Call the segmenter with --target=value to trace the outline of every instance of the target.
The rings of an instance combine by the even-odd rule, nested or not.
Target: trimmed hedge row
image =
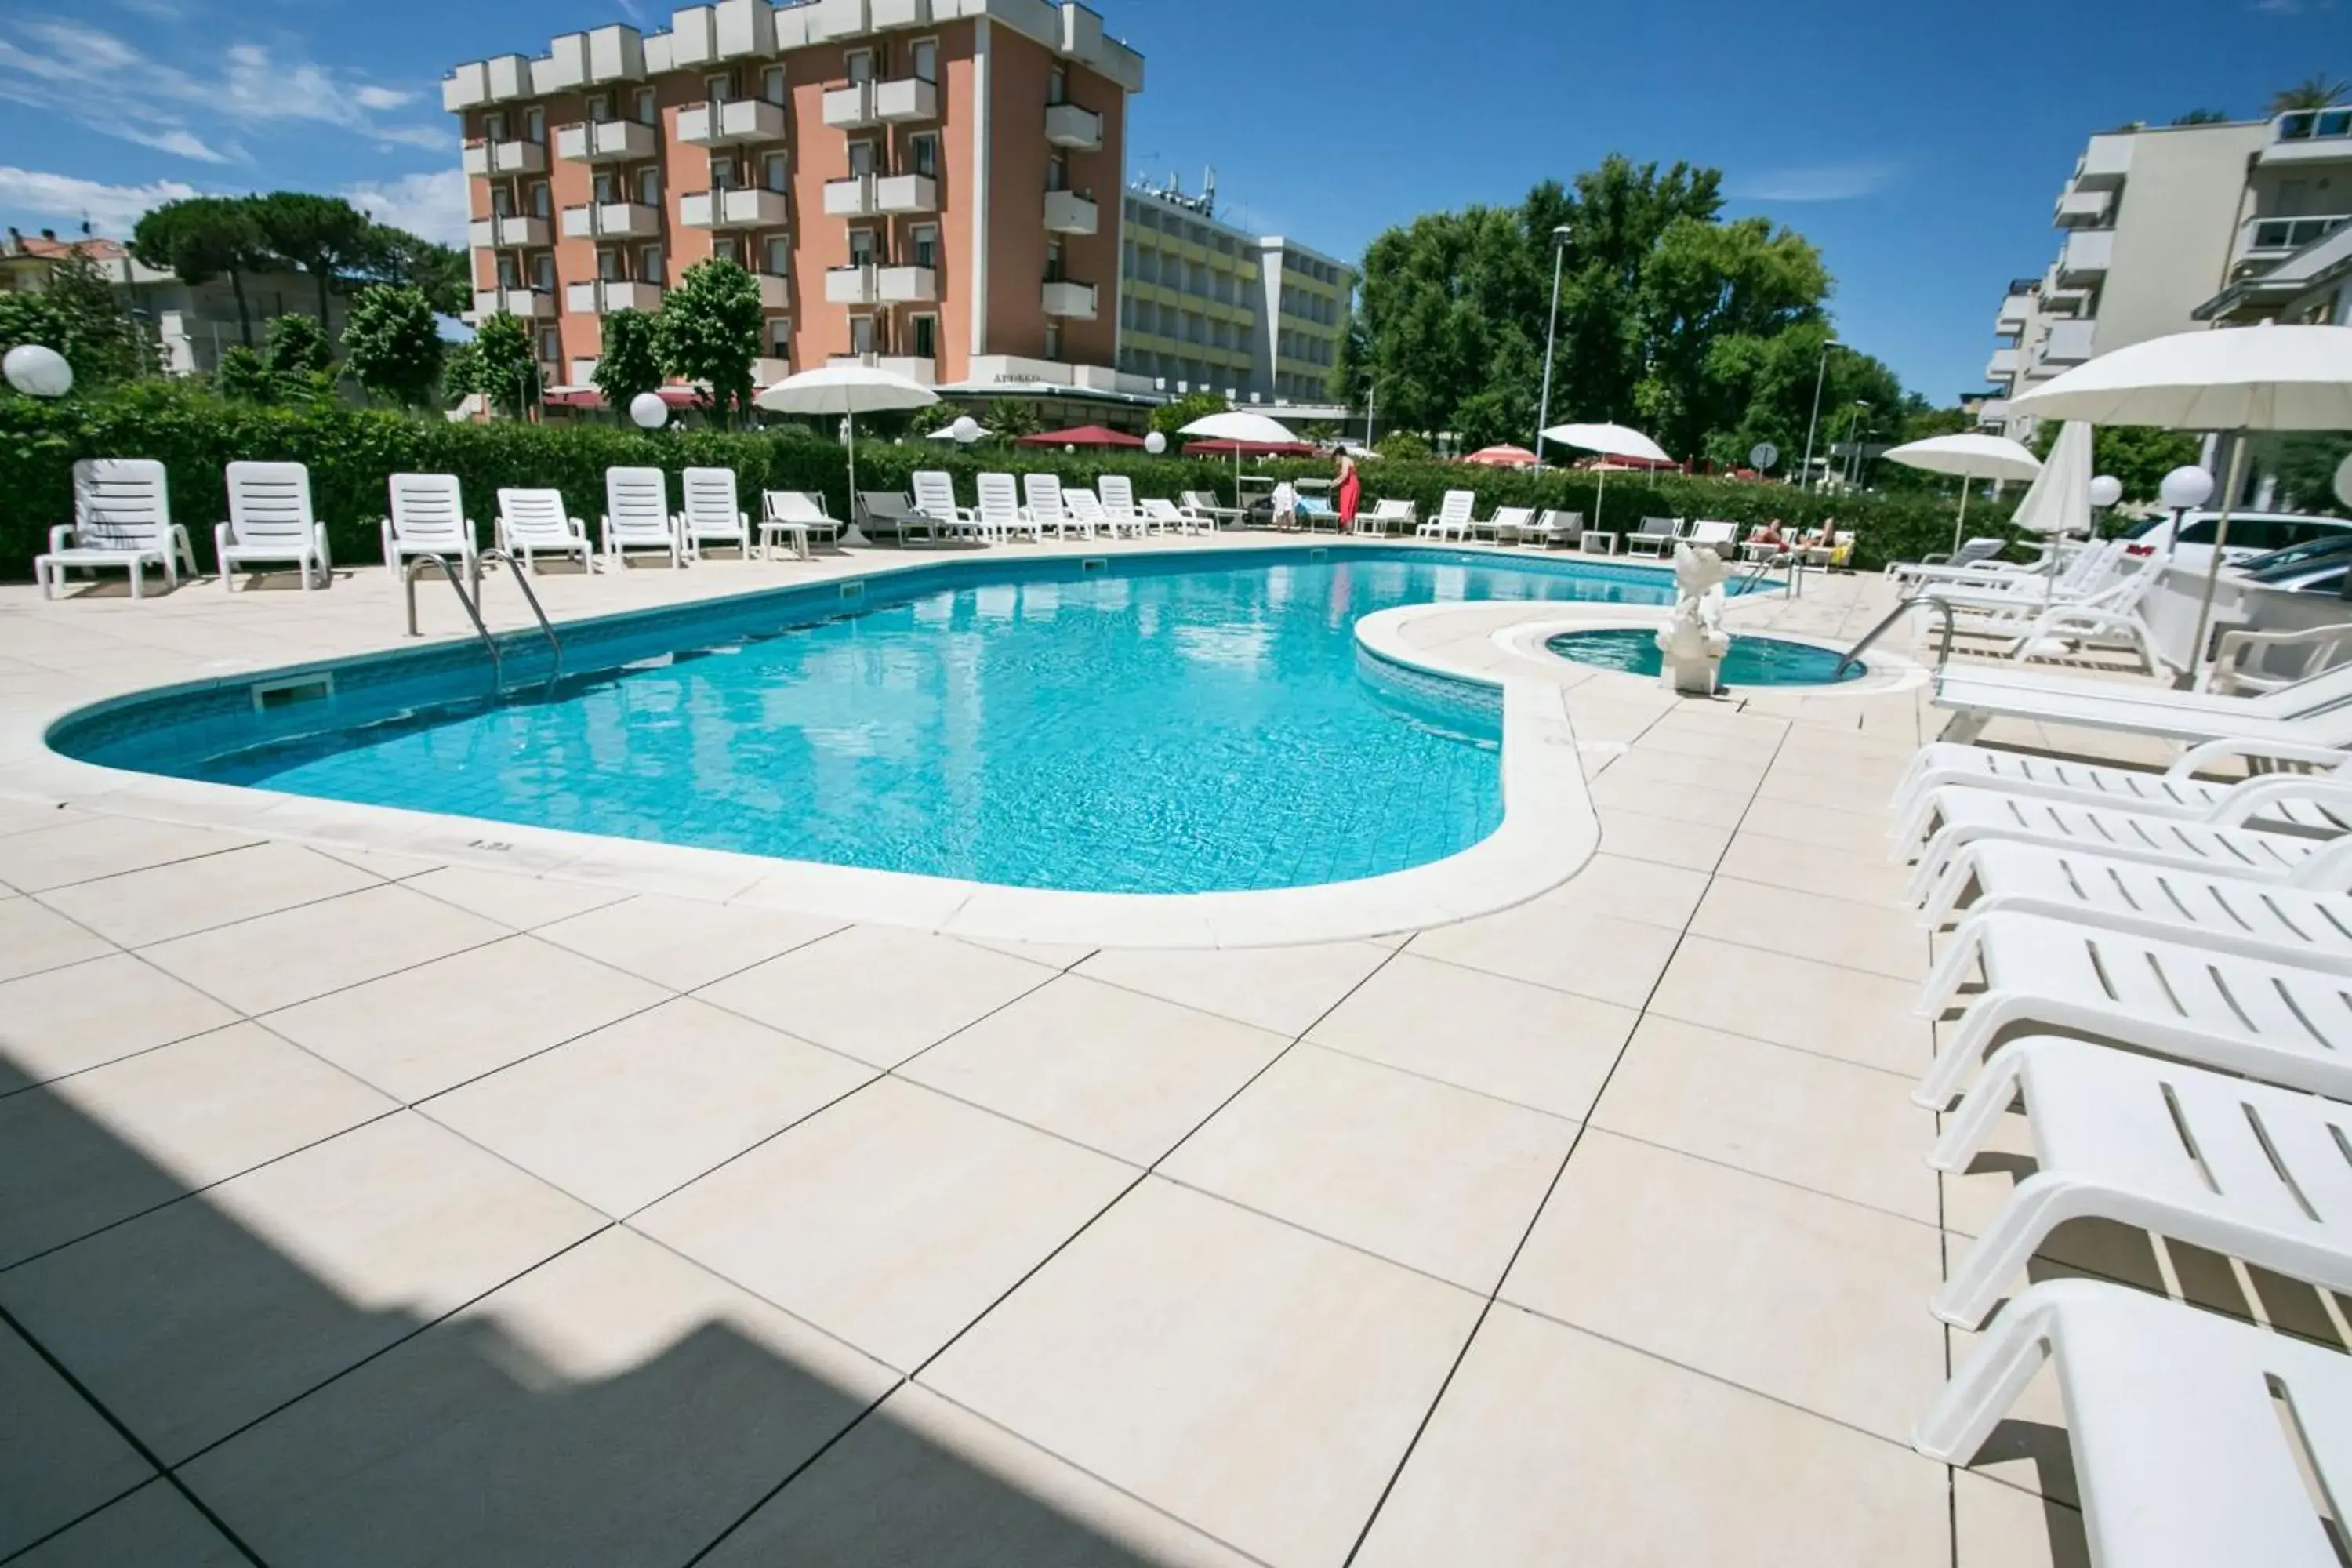
[[[341,405],[274,406],[224,401],[184,384],[144,383],[109,395],[50,404],[0,395],[0,574],[25,578],[51,526],[71,519],[70,465],[81,457],[148,457],[166,463],[174,518],[186,525],[208,567],[214,523],[226,514],[224,468],[232,459],[300,460],[310,467],[315,504],[329,525],[335,559],[352,563],[375,561],[390,474],[402,471],[452,472],[461,480],[471,513],[487,529],[500,486],[554,486],[592,527],[603,510],[604,469],[619,465],[731,467],[749,506],[761,489],[821,491],[836,516],[848,516],[844,449],[799,427],[745,434],[679,429],[649,434],[615,426],[453,423]],[[1812,526],[1828,518],[1857,531],[1857,564],[1867,567],[1950,545],[1952,503],[1928,497],[1809,498],[1785,486],[1665,476],[1616,475],[1608,482],[1604,522],[1616,529],[1654,513]],[[1234,498],[1234,466],[1211,460],[992,447],[972,453],[925,441],[859,444],[860,488],[903,490],[916,468],[947,468],[968,499],[980,470],[1055,470],[1068,483],[1089,484],[1102,472],[1128,473],[1144,496],[1202,489]],[[1557,507],[1595,516],[1597,476],[1568,469],[1532,474],[1384,459],[1366,465],[1366,496],[1410,499],[1428,516],[1448,489],[1473,489],[1484,516],[1498,506]],[[1329,477],[1328,462],[1278,462],[1251,470],[1278,477]],[[1993,525],[2007,509],[1979,506],[1970,521]]]

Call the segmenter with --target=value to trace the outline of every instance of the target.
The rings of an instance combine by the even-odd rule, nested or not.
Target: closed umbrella
[[[1980,479],[2031,479],[2039,477],[2043,465],[2023,445],[2006,437],[1972,433],[1962,433],[1927,438],[1891,448],[1883,455],[1887,459],[1927,471],[1954,475],[1963,478],[1962,497],[1953,541],[1955,553],[1960,547],[1972,480]]]
[[[841,541],[845,545],[867,543],[856,521],[855,417],[858,413],[905,410],[935,405],[939,400],[932,389],[880,368],[854,363],[830,365],[795,374],[761,391],[754,400],[759,407],[776,413],[841,417],[848,421],[847,458],[850,501],[849,525]]]
[[[2149,340],[2099,356],[2012,400],[2013,414],[2226,433],[2237,436],[2221,500],[2220,517],[2190,651],[2191,666],[2202,665],[2211,607],[2228,536],[2230,509],[2243,481],[2248,432],[2352,429],[2352,326],[2263,325],[2249,328],[2191,331]]]
[[[2049,536],[2045,606],[2053,597],[2059,567],[2059,547],[2070,533],[2091,534],[2093,524],[2089,489],[2095,466],[2093,427],[2087,422],[2069,421],[2063,425],[2046,461],[2011,518],[2013,527]]]
[[[1538,441],[1549,440],[1566,447],[1612,457],[1640,459],[1655,464],[1671,464],[1672,460],[1651,438],[1628,427],[1610,423],[1568,424],[1539,431]],[[1591,527],[1598,531],[1605,498],[1606,467],[1601,471]]]
[[[1234,443],[1236,482],[1235,506],[1241,505],[1239,480],[1241,458],[1245,446],[1273,447],[1299,444],[1299,437],[1280,422],[1266,416],[1245,411],[1231,410],[1197,418],[1181,428],[1180,433],[1202,439]]]

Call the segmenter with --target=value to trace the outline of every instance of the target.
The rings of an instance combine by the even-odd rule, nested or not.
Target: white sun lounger
[[[171,522],[166,472],[163,463],[150,459],[98,458],[79,460],[72,466],[75,521],[50,529],[47,552],[35,559],[34,570],[45,599],[51,597],[64,570],[124,569],[129,574],[132,599],[143,597],[145,566],[159,566],[168,586],[177,588],[183,566],[192,579],[197,571],[186,529]]]
[[[821,497],[805,492],[765,489],[762,493],[762,516],[758,531],[762,557],[772,557],[779,538],[791,538],[796,555],[803,560],[811,558],[810,542],[820,535],[829,542],[837,542],[845,530],[842,522],[830,517]]]
[[[956,501],[952,476],[945,470],[917,470],[910,477],[914,509],[933,521],[940,532],[986,541],[987,532],[971,509],[963,508]]]
[[[2305,962],[2303,953],[2335,954],[2352,968],[2352,847],[2349,837],[2331,843],[2305,859],[2284,881],[2221,875],[2042,845],[1995,839],[1978,840],[1955,857],[1924,903],[1919,923],[1931,930],[1944,924],[1971,885],[1978,890],[1969,912],[2000,910],[2040,914],[2085,926],[2182,941],[2284,962]]]
[[[2063,565],[2053,582],[2045,571],[2034,569],[2006,570],[1927,582],[1918,596],[1944,600],[1956,605],[1997,608],[2016,604],[2040,605],[2075,601],[2111,586],[2127,562],[2126,542],[2116,541],[2086,549]]]
[[[1464,539],[1468,537],[1476,499],[1475,491],[1466,489],[1448,489],[1444,494],[1438,513],[1418,526],[1416,532],[1419,536],[1442,540],[1450,536]]]
[[[1473,524],[1473,537],[1486,537],[1498,543],[1520,542],[1530,532],[1536,513],[1535,509],[1524,507],[1499,507],[1491,518]]]
[[[1955,712],[1941,739],[1957,742],[1972,742],[1994,717],[2151,735],[2191,745],[2226,738],[2326,746],[2352,747],[2352,665],[2347,663],[2256,696],[2236,697],[2074,677],[1947,666],[1937,677],[1934,704]]]
[[[607,509],[602,519],[604,548],[611,565],[624,566],[628,551],[656,551],[667,555],[673,567],[683,565],[686,552],[679,522],[668,510],[667,477],[661,468],[646,467],[615,467],[605,469]]]
[[[1916,1427],[1912,1446],[1935,1461],[1966,1466],[2020,1396],[2045,1358],[2054,1363],[2092,1563],[2102,1568],[2337,1568],[2341,1563],[2305,1481],[2306,1465],[2326,1497],[2352,1497],[2352,1359],[2338,1352],[2112,1283],[2062,1279],[2035,1285],[2011,1301]]]
[[[501,488],[497,492],[499,511],[494,529],[496,543],[534,573],[537,554],[578,555],[584,570],[593,571],[593,553],[584,522],[567,514],[563,494],[552,488]]]
[[[1213,521],[1185,512],[1174,503],[1163,499],[1144,499],[1138,503],[1143,513],[1155,528],[1163,532],[1189,533],[1214,531]]]
[[[1900,844],[1917,844],[1946,790],[1962,790],[2093,806],[2189,821],[2227,822],[2256,820],[2263,826],[2283,826],[2327,837],[2352,829],[2352,754],[2334,749],[2307,748],[2307,758],[2327,763],[2326,771],[2311,773],[2263,773],[2227,783],[2195,778],[2195,767],[2237,752],[2201,747],[2164,773],[1936,742],[1925,748],[1893,805],[1896,821],[1888,837]],[[2239,804],[2255,800],[2257,811],[2242,815]]]
[[[1078,527],[1066,506],[1058,476],[1051,473],[1029,472],[1021,476],[1026,519],[1040,537],[1050,529],[1057,538],[1066,538]]]
[[[1922,1106],[1941,1111],[2002,1031],[2028,1025],[2049,1032],[2084,1036],[2331,1098],[2352,1099],[2352,973],[2327,955],[2314,953],[2307,967],[2126,932],[2106,931],[2031,914],[1994,911],[1962,921],[1924,984],[1916,1010],[1928,1018],[1939,1016],[1966,978],[1980,966],[1988,989],[1973,997],[1912,1098]]]
[[[1644,517],[1639,521],[1635,530],[1623,537],[1624,553],[1663,556],[1667,546],[1676,542],[1681,531],[1681,520],[1669,517]]]
[[[1693,525],[1685,542],[1696,547],[1711,547],[1725,560],[1731,559],[1739,526],[1731,521],[1701,520]]]
[[[1155,521],[1149,512],[1139,508],[1134,496],[1131,479],[1124,475],[1104,474],[1098,476],[1096,488],[1099,501],[1113,531],[1144,537],[1152,530]]]
[[[988,471],[976,476],[977,506],[974,514],[983,537],[1002,542],[1021,533],[1034,540],[1042,540],[1045,525],[1036,521],[1021,503],[1019,487],[1013,474]]]
[[[470,572],[478,551],[477,533],[473,521],[465,515],[460,484],[456,476],[445,474],[395,473],[389,478],[389,513],[381,527],[384,564],[397,572],[409,557],[429,555],[439,557],[455,571]]]
[[[1180,494],[1179,504],[1181,509],[1197,517],[1207,520],[1209,531],[1213,532],[1228,520],[1238,522],[1246,515],[1242,509],[1222,505],[1213,492],[1187,491]]]
[[[2016,1094],[2022,1093],[2038,1169],[2019,1184],[1930,1301],[1936,1317],[1962,1328],[1977,1329],[2053,1231],[2072,1219],[2098,1217],[2211,1250],[2329,1290],[2352,1290],[2352,1106],[2059,1037],[2030,1037],[2000,1047],[1947,1126],[1927,1163],[1941,1173],[1963,1173],[1990,1141]]]
[[[235,461],[227,465],[226,473],[229,517],[215,529],[216,550],[225,590],[234,591],[235,567],[246,564],[292,563],[299,571],[304,590],[327,586],[331,570],[326,528],[314,516],[307,466],[298,462]]]
[[[2145,671],[2157,673],[2172,668],[2158,650],[2154,634],[2140,613],[2140,605],[2158,579],[2156,573],[2142,570],[2125,575],[2095,593],[2037,605],[2030,593],[2012,595],[2012,602],[1997,605],[1982,600],[1954,601],[1954,628],[1962,634],[2008,638],[2007,657],[2019,660],[2071,657],[2090,647],[2122,647],[2134,653]]]
[[[749,515],[739,507],[736,473],[731,468],[689,467],[681,475],[683,510],[679,519],[684,553],[689,559],[698,559],[705,547],[733,545],[749,560],[752,547]]]
[[[2293,833],[2253,829],[2242,825],[2303,800],[2324,807],[2336,816],[2352,815],[2352,784],[2315,775],[2278,774],[2244,782],[2207,819],[2199,821],[1960,787],[1934,791],[1922,808],[1922,819],[1937,824],[1917,860],[1909,898],[1920,904],[1960,847],[1985,837],[2015,840],[2246,878],[2283,880],[2326,841]]]
[[[1375,500],[1370,511],[1359,511],[1352,531],[1385,536],[1392,530],[1416,530],[1414,504],[1411,500],[1381,499]]]
[[[1087,539],[1093,539],[1098,531],[1108,533],[1111,531],[1110,521],[1094,491],[1085,488],[1065,488],[1060,494],[1066,516]]]
[[[1958,551],[1948,554],[1933,553],[1917,562],[1895,563],[1888,567],[1886,574],[1898,584],[1936,579],[1979,572],[1993,565],[2007,542],[1999,537],[1977,536],[1968,539]],[[1998,567],[2001,572],[2019,568]]]

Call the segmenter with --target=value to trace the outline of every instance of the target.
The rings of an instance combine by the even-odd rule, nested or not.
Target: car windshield
[[[2261,582],[2305,573],[2337,557],[2352,553],[2352,534],[2312,540],[2243,561],[2240,569],[2246,576]]]
[[[2352,570],[2346,570],[2318,578],[2304,584],[2296,591],[2308,594],[2343,597],[2347,596],[2347,587],[2352,587]]]
[[[2120,537],[2128,540],[2139,539],[2160,528],[2170,520],[2165,517],[2156,517],[2141,521],[2129,527]]]

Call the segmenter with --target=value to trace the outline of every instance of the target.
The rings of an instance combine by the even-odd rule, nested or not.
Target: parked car
[[[2326,515],[2272,512],[2233,512],[2230,515],[2228,543],[2223,547],[2224,562],[2231,564],[2317,540],[2352,534],[2352,521]],[[2175,520],[2171,515],[2146,521],[2126,531],[2129,554],[2135,557],[2162,556],[2168,551],[2175,564],[2200,571],[2208,565],[2221,516],[2217,510],[2191,510],[2180,516],[2178,541],[2174,541]]]
[[[2293,587],[2313,577],[2352,566],[2352,534],[2326,536],[2237,563],[2231,570],[2252,582]]]

